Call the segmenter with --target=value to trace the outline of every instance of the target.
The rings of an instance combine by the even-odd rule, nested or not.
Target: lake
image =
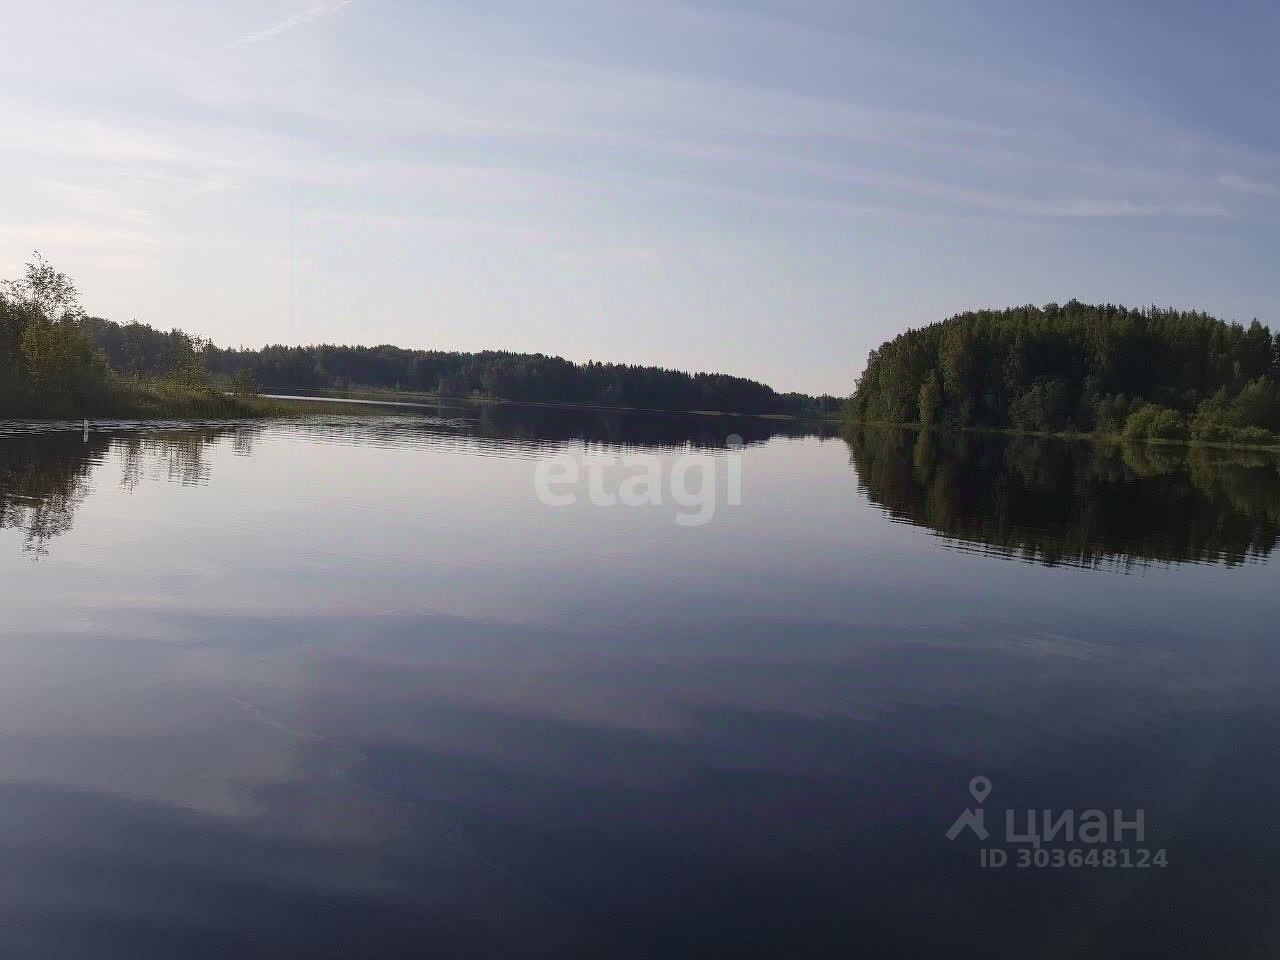
[[[1280,471],[1268,455],[865,429],[846,438],[777,420],[462,406],[240,424],[0,424],[0,855],[0,951],[14,957],[1131,957],[1274,956],[1280,939],[1280,833],[1275,827],[1280,697],[1276,548],[1280,533]]]

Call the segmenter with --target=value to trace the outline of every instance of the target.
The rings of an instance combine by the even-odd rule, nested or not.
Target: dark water
[[[459,408],[378,416],[156,430],[0,425],[0,955],[19,957],[855,957],[1275,957],[1280,950],[1280,839],[1273,812],[1279,797],[1280,665],[1276,635],[1280,476],[1275,458],[872,431],[843,440],[768,421]],[[694,524],[692,500],[635,506],[544,505],[534,493],[539,463],[554,456],[655,456],[664,484],[691,461],[716,490],[713,516]],[[1029,808],[1083,821],[1091,809],[1145,824],[1098,843],[1045,841],[1043,866],[1022,865],[1003,818],[1012,812],[1021,837]],[[945,834],[967,809],[982,810],[990,837]],[[982,867],[984,849],[1005,852],[1007,865]],[[742,504],[728,502],[737,469]]]

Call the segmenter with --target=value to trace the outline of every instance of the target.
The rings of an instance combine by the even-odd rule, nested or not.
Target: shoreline
[[[786,413],[761,413],[692,409],[680,409],[594,404],[569,401],[547,401],[517,400],[487,396],[455,396],[415,391],[398,391],[385,388],[355,388],[342,391],[330,388],[317,390],[311,394],[295,391],[288,393],[265,389],[257,395],[265,398],[308,401],[331,400],[338,402],[345,400],[360,403],[381,403],[404,406],[428,406],[444,404],[468,404],[600,412],[711,416],[733,418],[753,418],[802,422],[819,422],[839,425],[841,419],[839,414],[823,416]]]
[[[1171,447],[1238,450],[1247,450],[1280,455],[1280,436],[1271,444],[1262,444],[1226,441],[1180,440],[1145,437],[1127,438],[1118,434],[1071,432],[1030,431],[999,427],[985,427],[925,426],[921,424],[870,420],[846,420],[842,420],[842,429],[865,427],[889,427],[910,430],[915,432],[966,433],[1026,438],[1052,439],[1101,444],[1138,444]]]

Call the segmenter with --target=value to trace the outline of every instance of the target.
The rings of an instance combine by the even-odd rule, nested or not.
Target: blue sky
[[[893,333],[970,308],[1069,299],[1183,306],[1280,327],[1280,122],[1280,78],[1271,61],[1280,35],[1280,9],[1264,4],[1062,4],[747,0],[743,2],[404,2],[400,0],[234,0],[218,3],[48,1],[5,11],[6,58],[1,59],[0,276],[13,276],[34,247],[77,280],[91,312],[199,332],[224,344],[335,341],[459,349],[504,348],[743,373],[785,389],[848,393],[869,349]]]

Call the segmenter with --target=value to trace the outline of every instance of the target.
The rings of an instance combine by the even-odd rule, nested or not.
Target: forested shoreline
[[[0,283],[0,415],[48,417],[90,415],[175,416],[241,416],[270,411],[251,395],[261,392],[390,390],[435,396],[638,409],[819,417],[843,413],[850,423],[872,422],[1040,433],[1089,434],[1155,440],[1275,444],[1280,430],[1280,339],[1256,320],[1247,327],[1198,312],[1067,303],[962,313],[944,321],[904,332],[873,351],[850,399],[777,392],[765,384],[741,377],[612,363],[576,363],[557,356],[500,351],[467,352],[331,345],[222,348],[177,329],[162,331],[140,323],[120,324],[84,313],[72,282],[37,256],[21,279]]]
[[[86,315],[73,282],[37,255],[18,280],[0,281],[0,416],[40,418],[94,416],[237,418],[275,412],[277,405],[231,392],[209,379],[200,342],[181,334],[172,338],[163,362],[158,361],[146,376],[122,376],[93,341],[94,323]]]
[[[927,327],[909,330],[872,351],[846,410],[849,421],[1013,430],[1022,432],[1095,434],[1135,439],[1272,444],[1280,430],[1280,340],[1256,320],[1248,326],[1224,322],[1201,312],[1086,305],[1073,300],[1066,304],[966,312]]]
[[[179,329],[161,330],[139,323],[121,324],[85,313],[72,281],[36,255],[21,279],[0,282],[0,416],[61,417],[87,415],[172,416],[238,416],[272,411],[272,405],[252,397],[260,392],[357,391],[364,389],[425,394],[443,398],[484,398],[510,401],[642,409],[818,417],[838,415],[843,398],[777,392],[764,383],[720,373],[694,373],[648,366],[593,362],[575,363],[556,356],[499,351],[467,352],[406,349],[392,346],[272,345],[258,349],[222,348]]]
[[[207,344],[202,346],[203,361],[212,378],[229,384],[254,385],[268,391],[356,391],[369,388],[456,398],[480,397],[518,402],[555,403],[658,410],[703,411],[821,417],[838,414],[845,400],[833,396],[813,397],[798,393],[780,394],[764,383],[726,374],[684,371],[648,366],[595,362],[576,363],[557,356],[501,351],[468,352],[407,349],[388,345],[372,346],[319,345],[229,349]],[[86,323],[91,337],[113,368],[130,375],[147,376],[171,363],[175,351],[181,352],[186,335],[176,330],[164,332],[142,324],[123,325],[91,317]]]

